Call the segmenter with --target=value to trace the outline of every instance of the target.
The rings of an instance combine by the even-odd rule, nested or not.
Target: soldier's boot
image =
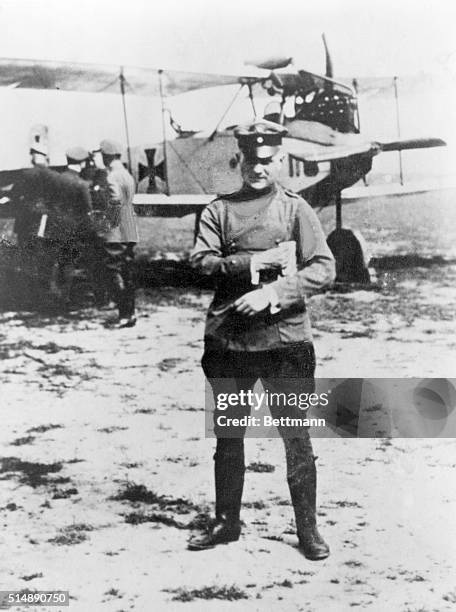
[[[287,448],[287,478],[294,510],[299,546],[305,557],[311,560],[321,560],[327,558],[330,553],[330,549],[318,531],[316,519],[316,487],[317,483],[315,462],[315,458],[312,453],[293,452]]]
[[[75,272],[74,268],[70,265],[65,265],[60,267],[59,272],[57,279],[57,285],[58,287],[60,300],[64,309],[67,310],[70,308],[73,285],[74,284]]]
[[[188,549],[193,550],[204,550],[212,548],[219,544],[229,543],[239,539],[241,531],[240,512],[245,471],[243,439],[218,439],[217,448],[214,458],[215,462],[214,469],[215,474],[216,508],[215,518],[211,522],[206,533],[193,536],[188,543]]]
[[[49,291],[52,297],[61,298],[61,291],[59,285],[59,278],[60,274],[59,265],[56,261],[52,266],[50,272],[49,281]]]

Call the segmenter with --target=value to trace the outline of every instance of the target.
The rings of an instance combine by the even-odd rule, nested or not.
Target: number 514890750
[[[0,591],[0,604],[11,606],[18,605],[32,605],[37,606],[41,605],[54,606],[60,605],[61,606],[69,606],[69,591],[22,591]]]

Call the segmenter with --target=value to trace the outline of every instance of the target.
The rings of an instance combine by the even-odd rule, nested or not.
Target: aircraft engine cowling
[[[332,91],[325,89],[314,92],[296,91],[295,106],[295,118],[310,121],[316,121],[324,124],[341,133],[359,133],[356,123],[357,101],[355,97],[340,91]]]

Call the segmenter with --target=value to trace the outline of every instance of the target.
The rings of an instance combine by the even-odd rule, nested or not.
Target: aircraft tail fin
[[[323,32],[322,37],[325,53],[325,59],[326,63],[325,70],[326,77],[330,78],[334,78],[334,73],[332,60],[327,43],[326,38],[324,33]]]

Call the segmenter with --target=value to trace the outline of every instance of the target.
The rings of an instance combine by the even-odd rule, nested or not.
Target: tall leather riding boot
[[[216,518],[223,517],[231,523],[239,523],[245,472],[244,455],[244,443],[243,439],[219,439],[217,442],[217,448],[214,458],[214,466],[216,501]]]
[[[297,532],[300,548],[309,560],[320,560],[329,556],[330,550],[318,531],[316,521],[316,487],[317,483],[315,462],[310,441],[303,439],[290,439],[285,441],[287,461],[287,479],[295,515]]]
[[[189,550],[203,550],[214,547],[218,544],[226,543],[238,540],[241,532],[240,513],[245,472],[243,439],[219,439],[217,441],[217,449],[214,456],[215,486],[216,497],[215,510],[215,519],[211,524],[207,533],[191,538],[188,545]]]
[[[123,316],[129,318],[133,318],[135,314],[135,294],[136,286],[135,277],[134,256],[133,245],[130,245],[125,253],[123,269],[123,276],[125,288],[123,303]]]
[[[125,290],[124,285],[123,279],[120,273],[114,270],[107,269],[108,274],[107,278],[110,296],[110,297],[115,303],[119,311],[120,311],[123,294]]]
[[[119,318],[130,318],[134,317],[135,311],[135,297],[134,288],[127,286],[121,293],[119,297],[118,305],[119,311]]]

